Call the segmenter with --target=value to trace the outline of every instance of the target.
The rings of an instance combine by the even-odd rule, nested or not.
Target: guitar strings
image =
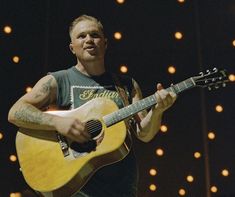
[[[102,130],[102,126],[101,122],[97,120],[95,122],[94,120],[92,121],[93,120],[86,122],[86,126],[89,133],[92,134],[98,132],[99,132],[98,135]]]

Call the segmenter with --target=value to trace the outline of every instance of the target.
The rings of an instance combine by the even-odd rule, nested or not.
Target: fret
[[[187,83],[185,82],[187,81],[183,81],[183,83],[186,88],[185,89],[189,88],[188,87]]]
[[[175,87],[178,88],[176,89],[177,91],[177,93],[180,92],[179,84],[176,84]],[[178,89],[178,90],[177,89]]]
[[[133,113],[131,109],[132,109],[130,105],[128,106],[127,107],[128,112],[130,112],[130,115],[133,115]]]
[[[144,102],[136,102],[136,106],[137,112],[142,109],[143,105],[141,104]]]
[[[177,94],[181,93],[179,92],[183,92],[183,91],[192,87],[195,86],[195,85],[194,81],[190,78],[184,81],[174,85],[168,88],[167,87],[167,91],[171,91],[176,93]]]
[[[127,115],[132,112],[130,110],[128,106],[124,111],[123,109],[124,116],[129,116]]]
[[[113,120],[112,122],[113,116],[105,116],[104,118],[103,116],[104,123],[107,125],[111,125],[113,121],[114,122]]]
[[[179,87],[181,93],[185,88],[184,83],[180,82],[179,85],[180,89]]]
[[[195,86],[195,85],[192,79],[190,78],[184,81],[183,82],[185,87],[184,90],[188,89],[194,86]]]
[[[114,113],[111,119],[111,122],[118,122],[117,116],[118,118],[117,113],[118,112],[114,112]]]
[[[169,91],[176,93],[176,91],[173,87],[169,87],[168,89],[167,87],[167,91]],[[169,89],[170,89],[171,90],[169,90]]]
[[[148,107],[148,104],[146,100],[143,100],[142,105],[143,105],[143,109],[144,108]]]
[[[192,85],[192,86],[196,86],[196,84],[192,77],[188,79]]]
[[[123,117],[127,117],[130,113],[131,112],[128,107],[124,109],[123,107],[121,110],[122,114],[123,112]]]
[[[132,107],[133,107],[133,108],[134,114],[138,108],[137,105],[137,103],[134,103]]]
[[[148,103],[151,103],[152,99],[151,101],[151,97],[148,97],[146,98]]]

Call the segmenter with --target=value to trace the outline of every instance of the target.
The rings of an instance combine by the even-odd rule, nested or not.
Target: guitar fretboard
[[[154,94],[152,95],[147,97],[132,104],[122,108],[114,112],[103,117],[103,119],[107,127],[108,127],[125,119],[132,116],[141,111],[149,108],[156,104],[157,104],[156,95]],[[181,93],[182,92],[195,86],[195,83],[193,79],[191,78],[189,78],[166,89],[169,93],[171,91],[176,93],[177,94]]]

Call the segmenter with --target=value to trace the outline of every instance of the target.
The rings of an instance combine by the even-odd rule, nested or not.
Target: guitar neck
[[[104,122],[106,125],[108,127],[121,121],[136,114],[137,113],[145,109],[147,109],[157,104],[156,95],[154,94],[150,96],[149,96],[130,105],[124,107],[114,112],[103,117]],[[169,93],[171,91],[177,94],[178,94],[195,86],[195,83],[193,79],[191,78],[189,78],[168,88],[166,89]]]

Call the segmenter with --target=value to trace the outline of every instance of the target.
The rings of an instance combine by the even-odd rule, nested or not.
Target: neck
[[[105,68],[104,63],[98,63],[94,62],[83,64],[80,62],[79,61],[75,67],[79,70],[79,71],[88,76],[97,76],[103,74],[105,72]]]

